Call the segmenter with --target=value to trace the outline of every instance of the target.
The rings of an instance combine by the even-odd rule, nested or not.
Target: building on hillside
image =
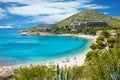
[[[116,36],[116,30],[108,30],[108,34],[109,32],[111,36]]]
[[[116,36],[116,30],[107,30],[107,31],[110,35],[111,36]],[[96,36],[99,36],[103,30],[98,30],[100,31],[96,31]]]
[[[96,36],[99,36],[101,34],[102,30],[98,30],[97,32],[96,30]]]
[[[105,22],[101,22],[103,21],[99,22],[82,22],[74,26],[73,27],[74,32],[75,31],[80,28],[95,27],[105,27],[109,25]]]

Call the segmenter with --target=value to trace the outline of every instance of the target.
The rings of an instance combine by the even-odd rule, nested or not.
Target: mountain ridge
[[[71,27],[75,25],[80,23],[81,22],[86,22],[96,21],[100,22],[98,21],[103,21],[107,23],[108,23],[109,26],[116,27],[120,26],[120,20],[114,18],[106,15],[102,13],[95,11],[97,10],[89,9],[90,10],[86,10],[82,12],[77,13],[59,22],[55,23],[57,27],[60,27],[58,28],[67,26]]]

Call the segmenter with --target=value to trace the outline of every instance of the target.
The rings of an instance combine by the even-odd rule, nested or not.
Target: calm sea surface
[[[28,64],[35,63],[39,62],[40,63],[48,61],[50,61],[58,59],[64,58],[81,53],[89,49],[89,47],[92,42],[89,40],[82,38],[73,37],[63,36],[20,36],[19,34],[19,30],[21,29],[0,29],[0,62],[4,63],[6,65],[11,65]]]

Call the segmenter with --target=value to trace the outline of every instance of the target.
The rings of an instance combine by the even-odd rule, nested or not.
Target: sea
[[[82,54],[87,50],[88,50],[90,45],[91,45],[92,41],[84,38],[75,37],[71,36],[21,36],[20,34],[20,30],[23,30],[19,28],[7,28],[5,29],[0,29],[0,64],[3,64],[9,66],[15,65],[30,64],[43,63],[56,60],[68,58],[66,57],[72,57],[73,55]]]

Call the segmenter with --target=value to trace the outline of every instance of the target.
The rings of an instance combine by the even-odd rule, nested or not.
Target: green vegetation
[[[88,34],[95,35],[96,33],[96,31],[101,30],[108,30],[117,29],[119,28],[106,27],[92,27],[90,28],[80,28],[76,31],[70,30],[72,29],[67,28],[63,29],[65,28],[56,28],[55,30],[51,31],[52,33],[57,34],[62,34],[66,33],[75,34],[81,33],[84,34]]]
[[[34,28],[30,28],[29,31],[32,32],[44,32],[44,30],[37,29],[35,26]]]
[[[25,68],[21,68],[17,70],[15,70],[15,74],[11,80],[76,80],[84,78],[84,73],[83,75],[84,71],[83,73],[84,70],[84,67],[80,66],[82,67],[77,67],[69,68],[71,67],[67,68],[59,68],[59,66],[53,66],[49,67],[45,66],[32,66],[31,64],[30,68],[24,67]]]
[[[117,34],[117,36],[115,38],[108,36],[110,34],[106,32],[108,31],[103,31],[100,37],[97,38],[96,43],[92,44],[91,47],[92,51],[88,52],[87,56],[86,54],[86,59],[85,61],[87,66],[89,66],[89,71],[88,71],[90,76],[92,79],[93,80],[120,80],[120,53],[119,55],[120,51],[120,34]],[[102,46],[101,44],[102,41]]]
[[[30,68],[25,67],[15,70],[14,73],[15,73],[11,80],[120,80],[120,32],[118,31],[116,36],[112,37],[109,34],[105,29],[101,34],[96,40],[96,43],[94,43],[90,46],[91,50],[91,51],[88,52],[86,56],[85,63],[83,66],[77,66],[66,68],[59,68],[59,64],[58,66],[48,66],[50,67],[44,66],[32,66],[32,64]]]

